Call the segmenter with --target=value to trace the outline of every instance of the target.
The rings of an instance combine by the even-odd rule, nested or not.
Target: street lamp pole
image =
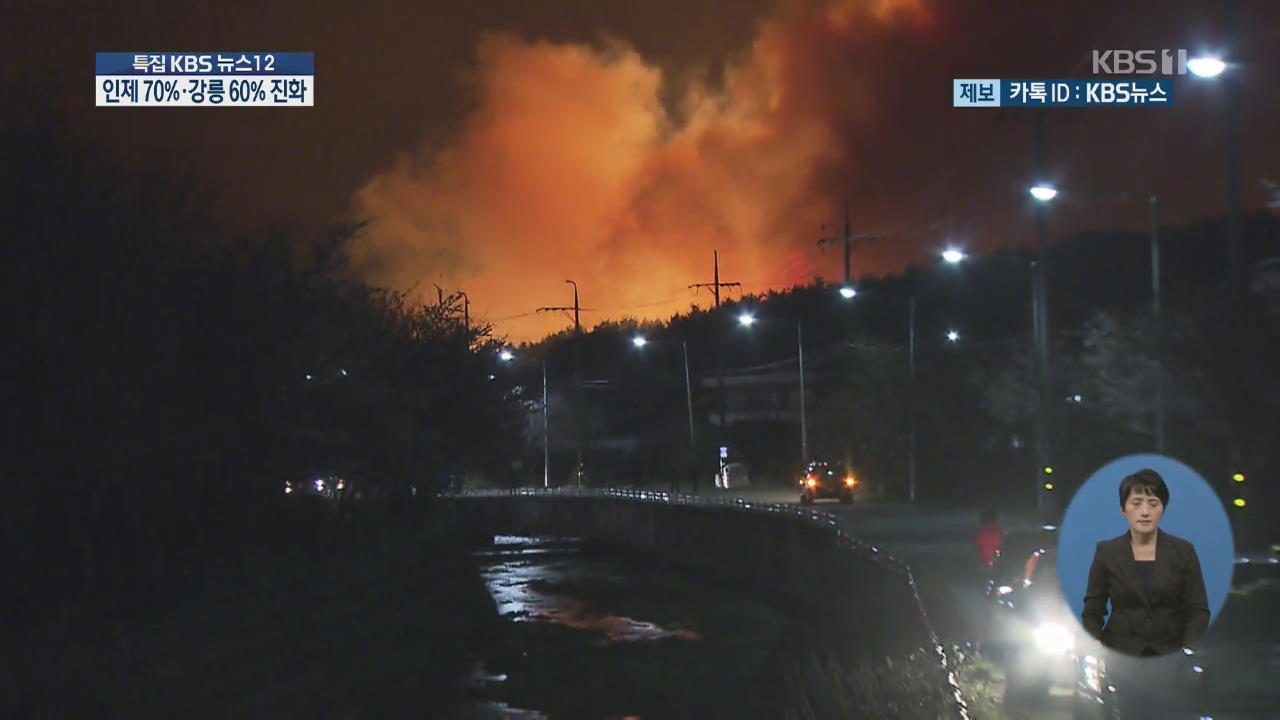
[[[1047,502],[1039,475],[1049,465],[1050,449],[1050,342],[1047,283],[1047,203],[1057,194],[1052,189],[1037,196],[1036,213],[1036,259],[1033,272],[1033,308],[1039,397],[1036,427],[1036,450],[1038,466],[1036,476],[1037,500],[1037,512],[1044,520]],[[1045,165],[1045,146],[1043,113],[1037,111],[1035,118],[1035,162],[1037,175],[1043,178]]]
[[[802,464],[808,462],[809,458],[807,432],[807,419],[805,389],[805,379],[803,346],[802,323],[797,323],[797,340],[799,375],[800,407]]]
[[[584,395],[582,384],[581,356],[582,336],[580,318],[579,288],[576,282],[572,280],[565,280],[566,284],[572,285],[574,290],[574,322],[575,326],[574,339],[574,383],[573,396],[575,400],[575,426],[577,463],[574,471],[575,485],[581,489],[584,469],[583,464],[582,435],[583,431],[581,427]]]
[[[915,355],[916,299],[913,293],[909,301],[909,377],[908,400],[909,429],[908,438],[909,470],[909,498],[912,503],[916,502],[917,480],[916,416]]]
[[[1151,234],[1150,238],[1151,268],[1152,310],[1156,368],[1154,410],[1154,429],[1156,452],[1163,453],[1165,449],[1165,422],[1163,360],[1163,347],[1159,226],[1160,221],[1158,196],[1153,194],[1150,199],[1151,213]]]
[[[543,398],[543,439],[544,461],[544,488],[549,488],[549,444],[548,421],[548,388],[546,362],[545,357],[542,362]]]
[[[682,348],[684,364],[684,373],[686,389],[686,397],[688,417],[689,433],[690,457],[689,459],[691,468],[697,451],[694,420],[692,405],[691,380],[687,346],[687,341],[682,341]]]
[[[1228,291],[1238,298],[1242,287],[1241,266],[1241,190],[1240,167],[1241,135],[1241,99],[1239,71],[1227,71],[1223,77],[1227,106],[1227,181],[1228,207],[1227,230],[1227,259]],[[1238,0],[1226,0],[1224,8],[1224,21],[1228,46],[1226,56],[1229,62],[1238,63],[1240,55],[1239,7]]]

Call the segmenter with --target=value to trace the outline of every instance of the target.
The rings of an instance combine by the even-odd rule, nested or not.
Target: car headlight
[[[1051,654],[1061,654],[1074,649],[1074,633],[1063,625],[1055,622],[1043,622],[1034,630],[1035,645],[1043,652]]]
[[[1012,587],[1007,585],[1001,585],[996,588],[996,593],[1001,596],[1007,595],[1012,592]]]
[[[1091,690],[1100,695],[1102,691],[1101,676],[1098,659],[1092,655],[1086,655],[1083,659],[1083,675],[1086,683]]]

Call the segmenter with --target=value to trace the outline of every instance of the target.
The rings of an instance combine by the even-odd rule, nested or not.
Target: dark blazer
[[[1146,592],[1133,555],[1129,533],[1098,543],[1089,575],[1082,616],[1084,629],[1105,646],[1130,655],[1141,655],[1148,646],[1157,654],[1171,653],[1191,644],[1206,631],[1210,617],[1203,577],[1195,547],[1189,542],[1158,529],[1156,544],[1156,553],[1150,596]],[[1109,599],[1112,611],[1103,626]]]

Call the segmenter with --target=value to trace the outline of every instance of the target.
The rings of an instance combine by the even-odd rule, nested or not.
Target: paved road
[[[863,503],[845,504],[821,502],[808,507],[837,516],[844,531],[855,537],[873,543],[882,550],[907,562],[911,567],[923,602],[941,642],[947,645],[983,639],[988,626],[983,584],[976,574],[976,552],[972,540],[979,523],[979,510],[941,508],[895,503]],[[788,490],[754,489],[726,493],[752,502],[799,503],[796,493]],[[1040,710],[1009,716],[1033,720],[1064,720],[1069,717],[1069,698],[1056,698]],[[1028,515],[1004,514],[1000,520],[1006,531],[1033,529],[1039,525]]]

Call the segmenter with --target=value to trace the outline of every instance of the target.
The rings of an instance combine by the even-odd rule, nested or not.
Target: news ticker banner
[[[1173,104],[1174,82],[1171,77],[1148,79],[1083,79],[1039,80],[953,79],[953,107],[1098,107],[1167,106]]]
[[[96,105],[101,107],[314,107],[314,53],[285,52],[279,53],[244,52],[186,53],[115,53],[96,53],[95,64],[96,86]]]

